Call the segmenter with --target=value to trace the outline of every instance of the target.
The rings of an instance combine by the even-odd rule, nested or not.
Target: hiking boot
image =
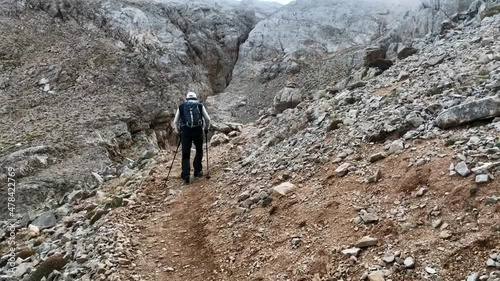
[[[190,184],[190,179],[188,175],[187,177],[183,178],[184,184],[186,185]]]
[[[195,172],[194,175],[195,178],[201,178],[203,176],[203,172],[199,171],[201,172]]]

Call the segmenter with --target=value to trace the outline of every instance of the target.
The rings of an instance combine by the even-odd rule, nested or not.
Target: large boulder
[[[211,123],[211,128],[217,132],[220,132],[226,134],[228,134],[232,132],[232,131],[236,131],[241,132],[243,128],[243,125],[238,123],[226,122],[221,123],[217,122],[213,122],[215,123]]]
[[[35,219],[31,224],[37,227],[41,230],[45,229],[50,228],[56,225],[56,222],[57,224],[56,218],[52,211],[48,211],[43,213]]]
[[[397,57],[401,60],[418,53],[419,50],[415,48],[408,47],[404,47],[398,52]]]
[[[219,133],[213,136],[210,141],[210,146],[215,147],[225,143],[228,143],[229,141],[229,139],[225,134]]]
[[[495,117],[500,115],[500,97],[489,97],[464,104],[458,105],[451,108],[445,111],[438,116],[435,122],[439,128],[445,129],[475,121],[482,120]]]
[[[383,71],[387,70],[388,69],[393,65],[393,61],[392,60],[379,58],[373,61],[368,64],[368,67],[373,67],[378,68]]]
[[[290,88],[286,87],[276,94],[273,104],[276,113],[280,113],[287,109],[291,108],[295,108],[302,100],[302,94],[300,89],[296,88]]]
[[[228,125],[225,123],[213,122],[215,123],[211,123],[211,125],[212,129],[216,131],[216,132],[220,132],[226,134],[230,133],[232,130],[232,128]]]
[[[366,54],[364,60],[364,65],[367,67],[371,67],[371,64],[376,61],[382,59],[386,59],[386,50],[382,48],[369,48],[368,50],[367,48]]]

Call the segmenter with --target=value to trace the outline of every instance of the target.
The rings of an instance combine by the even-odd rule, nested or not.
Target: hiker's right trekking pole
[[[209,170],[209,161],[208,146],[209,142],[208,144],[208,130],[205,131],[206,142],[206,146],[207,162],[207,173],[206,178],[209,179],[210,179]]]
[[[176,156],[176,155],[178,152],[179,148],[181,144],[181,137],[179,137],[179,140],[178,145],[173,158],[171,165],[169,169],[169,170],[165,183],[168,181],[170,173],[172,169]]]

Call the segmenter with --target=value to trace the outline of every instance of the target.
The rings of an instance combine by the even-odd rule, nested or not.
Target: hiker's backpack
[[[203,109],[202,108],[202,104],[196,101],[188,101],[190,102],[185,102],[181,104],[179,108],[183,126],[186,126],[190,128],[198,127],[203,125],[202,113]]]

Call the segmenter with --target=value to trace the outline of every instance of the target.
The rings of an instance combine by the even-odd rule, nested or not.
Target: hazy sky
[[[289,3],[294,0],[260,0],[263,1],[278,2],[278,3],[285,4]]]
[[[294,0],[261,0],[259,1],[273,2],[277,2],[283,4],[287,4],[293,1]],[[234,0],[237,1],[241,1],[239,0]]]

